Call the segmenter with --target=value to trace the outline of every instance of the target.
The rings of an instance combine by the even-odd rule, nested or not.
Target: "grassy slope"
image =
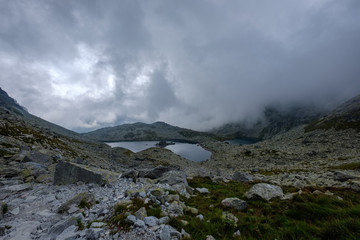
[[[234,182],[226,183],[214,183],[209,179],[199,178],[195,178],[188,183],[193,187],[207,187],[211,193],[210,195],[198,195],[189,199],[183,199],[188,206],[191,206],[199,209],[199,213],[204,215],[205,220],[201,221],[192,215],[187,214],[183,219],[187,220],[190,224],[186,226],[182,226],[179,221],[172,220],[173,225],[177,226],[179,231],[182,227],[196,239],[205,239],[207,235],[211,235],[218,239],[233,239],[233,233],[239,229],[241,233],[240,239],[349,239],[360,239],[360,194],[345,190],[329,189],[344,200],[340,200],[334,196],[310,194],[314,189],[309,188],[305,189],[303,194],[295,196],[293,200],[282,200],[276,199],[269,202],[261,200],[247,200],[248,205],[247,209],[242,212],[230,209],[225,209],[220,205],[221,201],[227,197],[237,197],[244,200],[243,194],[250,188],[249,184],[238,183]],[[233,213],[239,220],[236,227],[230,222],[221,219],[222,211],[227,211]],[[289,191],[294,191],[294,189],[286,189]],[[325,188],[320,190],[325,192]]]

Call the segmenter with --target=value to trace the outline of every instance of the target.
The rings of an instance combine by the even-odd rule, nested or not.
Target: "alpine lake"
[[[211,152],[204,149],[198,144],[172,141],[170,142],[165,142],[168,144],[163,148],[165,148],[191,161],[198,162],[208,161],[211,157]],[[107,144],[113,147],[120,147],[128,149],[134,152],[139,152],[152,147],[158,147],[159,141],[122,141],[120,142],[108,142]],[[243,139],[234,139],[225,141],[230,144],[240,144],[242,145],[251,144],[255,142]]]

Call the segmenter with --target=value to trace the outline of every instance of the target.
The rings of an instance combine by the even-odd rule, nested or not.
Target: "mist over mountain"
[[[247,121],[239,121],[225,124],[209,131],[220,136],[231,138],[244,138],[268,139],[278,134],[283,133],[299,125],[306,124],[318,119],[319,117],[324,116],[330,111],[327,108],[310,105],[297,104],[291,106],[283,107],[278,105],[269,106],[265,108],[263,113],[255,120]]]
[[[193,1],[187,0],[178,2],[154,1],[99,1],[49,1],[45,0],[31,1],[0,1],[0,86],[33,114],[70,129],[85,132],[104,127],[137,122],[151,123],[161,121],[177,126],[199,130],[207,130],[233,122],[257,122],[267,107],[291,104],[323,106],[329,109],[360,93],[360,49],[357,45],[360,41],[360,2],[356,0],[336,1],[331,0],[307,1],[270,0],[260,4],[255,1]]]

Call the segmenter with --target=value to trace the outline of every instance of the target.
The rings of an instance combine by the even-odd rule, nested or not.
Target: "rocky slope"
[[[257,174],[265,180],[271,180],[279,184],[283,184],[295,186],[318,186],[347,187],[359,190],[360,164],[360,132],[358,126],[359,122],[360,104],[359,97],[356,97],[336,109],[324,117],[307,125],[303,125],[292,129],[283,134],[279,134],[272,138],[252,145],[244,146],[235,146],[222,143],[207,143],[203,145],[213,153],[212,159],[208,162],[202,164],[211,169],[214,175],[222,169],[221,175],[226,175],[231,176],[234,170],[251,172]],[[342,174],[349,176],[349,181],[338,181],[337,175]]]
[[[261,117],[255,122],[239,122],[229,123],[210,131],[210,132],[228,139],[235,138],[245,138],[268,139],[278,134],[283,133],[297,126],[306,124],[317,119],[321,116],[325,115],[327,111],[323,109],[310,105],[300,105],[298,106],[285,107],[273,106],[269,106],[265,108]]]
[[[172,126],[166,123],[162,122],[156,122],[152,124],[139,123],[129,124],[125,124],[113,127],[109,127],[100,129],[84,134],[84,136],[100,141],[104,142],[127,141],[136,141],[167,140],[174,141],[199,142],[214,140],[215,135],[183,128]]]

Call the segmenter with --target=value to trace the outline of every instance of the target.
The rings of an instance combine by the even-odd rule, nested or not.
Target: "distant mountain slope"
[[[75,161],[94,166],[98,166],[105,169],[114,169],[118,161],[122,161],[124,157],[122,153],[116,154],[112,151],[111,147],[105,144],[95,141],[75,132],[69,130],[57,125],[44,120],[31,114],[24,108],[20,105],[4,91],[0,88],[0,170],[5,162],[4,158],[9,159],[14,159],[23,154],[42,154],[46,158],[50,159],[49,164],[56,164],[57,160],[71,161]],[[22,161],[18,167],[22,167]]]
[[[312,131],[318,129],[324,129],[326,130],[332,128],[336,130],[342,130],[352,128],[360,132],[360,95],[355,97],[342,104],[332,111],[326,116],[315,121],[311,123],[305,127],[305,131]]]
[[[212,130],[211,132],[218,135],[222,136],[225,138],[248,138],[267,139],[272,137],[280,133],[284,133],[294,127],[304,124],[308,123],[317,119],[325,114],[325,111],[320,109],[313,106],[302,106],[298,105],[300,106],[296,106],[285,108],[281,108],[274,106],[270,106],[264,109],[263,117],[259,118],[256,122],[250,124],[243,122],[239,122],[226,124],[218,128]]]
[[[139,123],[129,124],[125,124],[113,127],[109,127],[100,129],[84,134],[86,136],[93,139],[100,141],[138,141],[145,140],[143,141],[158,140],[173,140],[195,142],[200,142],[205,141],[214,140],[215,136],[211,134],[191,130],[173,126],[163,122],[156,122],[152,124]]]
[[[31,114],[14,99],[9,96],[5,91],[0,88],[0,106],[3,110],[8,111],[17,115],[20,117],[24,118],[29,123],[30,123],[35,126],[43,128],[45,130],[51,131],[59,135],[75,138],[82,139],[83,137],[82,135],[62,127],[47,121]]]
[[[10,97],[5,91],[0,88],[0,107],[5,110],[10,111],[16,114],[18,114],[24,116],[29,114],[26,109],[18,104],[17,101]]]

